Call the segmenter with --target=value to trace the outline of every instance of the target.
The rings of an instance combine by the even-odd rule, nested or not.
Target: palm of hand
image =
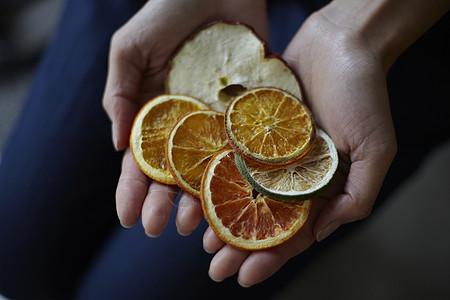
[[[204,247],[210,252],[220,250],[211,262],[210,275],[219,281],[239,271],[238,279],[242,285],[252,285],[262,281],[277,271],[287,260],[309,248],[314,241],[323,239],[343,224],[364,218],[368,216],[396,150],[396,142],[390,113],[384,72],[377,58],[356,39],[335,35],[333,29],[328,28],[324,30],[310,19],[302,27],[284,53],[284,58],[298,74],[303,88],[305,98],[319,126],[326,130],[335,142],[340,154],[341,162],[337,180],[326,196],[314,200],[310,215],[305,225],[296,236],[284,244],[274,248],[251,253],[234,249],[222,243],[209,229],[205,234]]]
[[[323,238],[342,224],[367,216],[395,151],[395,137],[390,116],[383,71],[376,57],[355,39],[337,35],[333,36],[333,28],[322,29],[311,21],[307,21],[288,47],[284,56],[301,80],[305,97],[319,125],[327,131],[335,142],[340,153],[343,163],[341,184],[328,197],[315,200],[308,221],[299,233],[286,243],[271,249],[255,252],[241,251],[222,243],[209,228],[204,237],[204,247],[208,252],[218,251],[211,262],[210,275],[218,281],[239,272],[239,281],[244,285],[250,285],[260,282],[274,273],[290,258],[304,251],[317,239]],[[191,3],[187,6],[167,5],[167,1],[154,1],[150,2],[126,25],[115,35],[112,43],[109,74],[103,103],[112,121],[116,147],[122,149],[126,148],[132,121],[140,106],[152,96],[162,92],[166,65],[171,54],[176,48],[195,28],[213,19],[237,19],[254,26],[263,37],[267,38],[267,24],[261,12],[252,8],[253,15],[243,14],[242,2],[236,1],[237,9],[222,10],[220,15],[208,14],[192,17],[199,12],[205,12]],[[149,185],[148,180],[134,162],[128,149],[124,156],[122,172],[117,189],[117,210],[123,226],[132,226],[141,216],[146,233],[152,236],[159,235],[167,224],[172,208],[177,189],[154,182]],[[180,234],[188,234],[197,227],[202,215],[198,201],[183,193],[180,201],[176,221]],[[199,4],[211,3],[198,0]],[[227,4],[227,9],[234,6]],[[153,22],[146,22],[151,17]]]
[[[396,140],[389,105],[384,71],[377,56],[356,36],[341,36],[328,28],[325,32],[319,27],[306,23],[285,53],[288,62],[293,57],[298,57],[293,66],[297,69],[305,90],[305,95],[319,125],[327,131],[336,143],[343,163],[343,185],[339,194],[333,195],[318,218],[314,230],[316,237],[323,238],[339,225],[364,218],[368,216],[396,150]]]
[[[212,21],[224,19],[239,20],[252,26],[265,40],[269,36],[264,2],[259,0],[251,1],[228,1],[196,0],[192,1],[176,0],[170,2],[162,0],[154,0],[149,2],[126,24],[114,35],[111,46],[108,77],[103,100],[104,107],[112,121],[114,146],[120,150],[127,148],[129,136],[134,118],[142,104],[156,95],[164,92],[164,81],[167,64],[171,55],[182,42],[199,27]],[[116,198],[117,211],[122,224],[127,227],[133,226],[140,217],[148,235],[155,236],[161,234],[169,219],[178,188],[154,182],[149,183],[149,179],[139,170],[128,148],[124,156],[121,176],[117,187]],[[180,234],[188,234],[196,228],[202,217],[202,212],[198,201],[184,193],[179,204],[176,222]]]

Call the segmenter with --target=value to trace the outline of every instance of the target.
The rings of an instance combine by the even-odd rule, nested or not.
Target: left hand
[[[224,244],[209,227],[204,236],[204,247],[207,252],[217,252],[212,260],[210,267],[210,276],[215,280],[220,281],[238,272],[239,283],[244,286],[251,286],[264,280],[273,274],[292,257],[300,254],[308,248],[317,240],[322,240],[343,224],[362,219],[369,215],[382,183],[396,152],[396,139],[391,116],[385,79],[386,75],[379,55],[370,48],[362,37],[329,21],[322,13],[311,16],[302,26],[284,53],[284,58],[299,76],[306,100],[319,126],[327,132],[336,144],[342,164],[338,173],[340,186],[333,187],[332,194],[314,200],[308,220],[299,232],[292,238],[283,244],[269,249],[257,251],[243,251]]]

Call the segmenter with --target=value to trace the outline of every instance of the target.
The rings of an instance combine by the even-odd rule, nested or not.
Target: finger
[[[156,237],[161,235],[169,220],[175,199],[179,191],[179,187],[162,184],[156,181],[152,181],[149,187],[148,193],[145,199],[142,209],[142,221],[146,234],[151,237]]]
[[[188,236],[199,224],[202,218],[203,214],[201,204],[199,199],[189,194],[190,193],[183,192],[181,196],[179,201],[176,219],[176,223],[177,229],[180,235]]]
[[[121,150],[127,147],[129,135],[134,118],[138,111],[139,105],[137,100],[139,96],[139,87],[144,70],[143,68],[146,64],[141,52],[137,50],[139,48],[134,46],[134,42],[124,32],[119,30],[112,38],[109,60],[109,67],[106,85],[103,98],[103,106],[112,122],[112,136],[114,145],[116,149]]]
[[[217,251],[218,247],[222,249],[215,255],[210,266],[210,277],[216,281],[220,281],[239,272],[238,281],[243,287],[248,287],[263,281],[272,275],[277,271],[292,257],[308,249],[315,240],[312,229],[316,218],[325,203],[325,199],[320,198],[314,200],[308,220],[299,232],[286,242],[276,247],[264,250],[256,251],[251,252],[237,249],[229,245],[225,245],[214,233],[209,227],[205,233],[203,241],[205,250],[209,252]]]
[[[140,217],[143,203],[147,193],[149,179],[139,168],[133,158],[130,149],[128,149],[124,154],[122,165],[122,170],[117,187],[116,194],[116,207],[118,216],[121,223],[124,227],[132,227]]]
[[[303,227],[290,239],[284,243],[278,246],[264,250],[252,252],[249,256],[243,263],[240,268],[238,277],[238,281],[243,287],[248,287],[261,282],[268,278],[278,271],[289,259],[301,253],[310,247],[314,243],[315,239],[313,232],[313,227],[316,219],[326,202],[326,199],[322,198],[318,198],[313,200],[311,209],[307,220]]]
[[[336,196],[329,201],[319,216],[314,229],[316,240],[319,241],[323,240],[343,224],[363,219],[369,216],[390,164],[389,154],[382,159],[364,160],[352,162],[344,189],[344,193]]]
[[[215,281],[219,282],[237,273],[240,267],[245,260],[249,255],[250,251],[241,250],[233,247],[229,245],[225,245],[214,257],[211,262],[209,272],[210,277]]]
[[[238,281],[241,286],[245,287],[249,287],[253,285],[261,282],[266,279],[272,275],[277,271],[286,263],[289,258],[282,252],[277,250],[279,248],[271,248],[271,249],[254,252],[252,252],[244,262],[240,268],[238,277]]]
[[[222,248],[225,244],[214,232],[211,228],[212,227],[208,227],[204,234],[203,239],[203,244],[204,250],[208,253],[213,253],[217,251]]]
[[[301,253],[310,247],[315,240],[315,238],[309,230],[302,230],[286,242],[278,246],[264,250],[252,252],[240,267],[238,278],[239,284],[245,287],[249,287],[265,280],[275,273],[292,257]]]

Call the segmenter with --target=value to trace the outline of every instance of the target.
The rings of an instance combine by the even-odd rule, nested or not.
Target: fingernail
[[[212,254],[216,252],[214,251],[210,251],[208,250],[204,247],[203,246],[204,251],[209,254]]]
[[[251,287],[251,285],[247,285],[242,283],[239,279],[239,277],[237,280],[239,285],[240,285],[245,288],[247,288]]]
[[[121,226],[124,228],[128,229],[133,227],[136,225],[134,224],[126,224],[123,222],[122,221],[120,218],[118,218]]]
[[[115,127],[113,123],[112,125],[112,134],[113,146],[115,150],[115,151],[119,151],[117,143],[117,137]]]
[[[212,276],[210,271],[208,271],[208,274],[213,281],[217,282],[221,282],[224,280],[218,280],[216,279]]]
[[[133,225],[129,226],[124,224],[121,222],[120,223],[123,228],[124,228],[128,229],[133,227]]]
[[[340,225],[340,223],[336,221],[334,222],[333,222],[319,230],[317,234],[316,235],[316,241],[319,242],[325,239],[326,238],[337,229]]]
[[[155,238],[159,237],[162,233],[156,234],[150,233],[146,231],[145,230],[146,235],[151,238]]]
[[[180,229],[179,231],[177,227],[177,231],[179,235],[185,237],[191,235],[192,232],[185,233],[180,231]]]

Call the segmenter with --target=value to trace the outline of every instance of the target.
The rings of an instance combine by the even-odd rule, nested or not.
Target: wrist
[[[386,72],[400,54],[416,40],[441,17],[447,12],[450,7],[449,2],[444,0],[437,0],[433,1],[425,0],[410,0],[407,4],[391,0],[335,0],[315,14],[330,24],[328,24],[333,31],[338,31],[338,35],[357,43],[372,52],[379,60]]]

